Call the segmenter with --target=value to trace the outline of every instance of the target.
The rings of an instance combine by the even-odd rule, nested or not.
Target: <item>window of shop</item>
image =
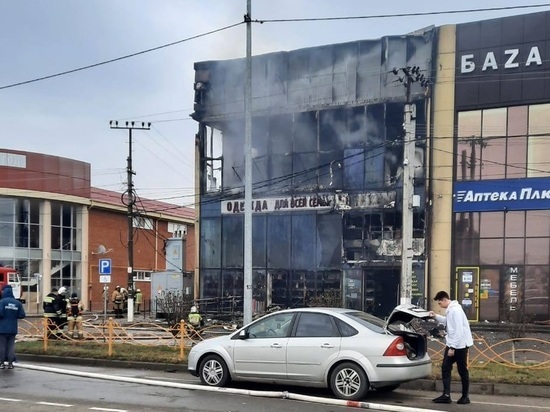
[[[521,304],[527,313],[546,320],[550,313],[549,270],[550,264],[550,210],[532,210],[528,211],[455,213],[454,228],[455,237],[454,244],[454,266],[467,266],[480,267],[480,319],[499,320],[501,307],[507,298],[506,294],[509,274],[512,269],[520,274],[516,286],[522,297]]]
[[[75,262],[60,260],[51,260],[51,282],[52,286],[57,288],[64,286],[71,291],[75,291],[75,288],[80,288],[81,283],[79,278],[81,278],[79,268],[80,264],[79,262]]]
[[[0,246],[37,249],[40,247],[40,224],[39,201],[34,199],[8,198],[0,198]]]
[[[221,268],[221,219],[217,218],[203,218],[201,221],[201,250],[200,254],[201,262],[201,268]]]
[[[527,106],[508,107],[508,135],[506,151],[507,155],[507,169],[506,178],[522,178],[526,177],[525,160],[527,156],[527,125],[528,123]]]
[[[152,219],[142,216],[134,216],[133,219],[132,224],[133,222],[133,227],[137,229],[154,230],[154,224]]]
[[[200,286],[201,290],[201,297],[206,298],[217,298],[221,296],[221,270],[202,270]]]
[[[313,262],[315,262],[316,228],[315,229],[316,215],[312,214],[297,214],[292,216],[292,224],[291,228],[292,232],[291,239],[292,248],[291,261],[292,268],[297,269],[304,269],[313,268]]]
[[[292,151],[293,139],[292,127],[293,124],[291,115],[280,115],[269,118],[267,129],[267,134],[264,126],[261,138],[266,141],[266,146],[269,147],[267,168],[268,174],[260,186],[269,187],[269,191],[290,190],[293,174],[293,160],[291,155]],[[316,184],[315,177],[313,181],[305,184]],[[299,187],[305,183],[298,182]],[[253,170],[253,174],[257,173]]]
[[[458,113],[457,150],[455,169],[456,180],[482,180],[529,177],[548,177],[550,172],[550,164],[547,160],[547,154],[550,150],[550,104],[535,105],[468,111]]]
[[[222,255],[223,267],[227,268],[230,267],[243,267],[244,241],[243,242],[244,221],[242,217],[238,216],[231,216],[233,217],[224,218],[223,222],[222,243]]]
[[[548,162],[548,153],[550,153],[550,104],[545,104],[541,105],[534,105],[529,107],[529,119],[528,166],[527,177],[548,177],[550,173],[550,162]]]
[[[0,247],[14,247],[14,200],[5,198],[0,198]]]
[[[133,281],[143,281],[150,282],[151,280],[151,271],[141,271],[137,270],[139,271],[134,271]]]
[[[549,285],[550,271],[548,264],[544,265],[539,265],[527,266],[525,272],[525,283],[524,288],[525,308],[526,312],[538,317],[542,320],[548,319],[549,309],[550,289]]]
[[[267,221],[267,267],[272,268],[290,268],[290,251],[291,241],[290,236],[291,220],[290,216],[286,215],[276,216],[278,215],[269,215]]]
[[[239,300],[239,302],[235,301],[235,304],[239,303],[243,296],[244,280],[243,270],[222,270],[222,296],[225,298],[233,297]]]
[[[51,207],[51,246],[52,250],[70,250],[75,251],[80,250],[79,246],[80,242],[80,234],[81,230],[77,213],[77,207],[70,205],[52,202]]]
[[[265,268],[266,254],[266,245],[267,241],[266,236],[266,220],[267,220],[265,215],[257,215],[252,217],[252,242],[253,246],[252,251],[252,267],[261,267]]]

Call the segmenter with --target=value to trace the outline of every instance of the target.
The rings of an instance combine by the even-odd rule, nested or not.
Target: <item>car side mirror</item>
[[[249,337],[248,331],[247,329],[243,329],[239,332],[238,337],[240,339],[248,339]]]

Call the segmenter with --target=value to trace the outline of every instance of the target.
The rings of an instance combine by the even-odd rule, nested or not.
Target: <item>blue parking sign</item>
[[[110,258],[106,258],[104,259],[99,259],[99,274],[102,275],[111,275],[111,260]]]

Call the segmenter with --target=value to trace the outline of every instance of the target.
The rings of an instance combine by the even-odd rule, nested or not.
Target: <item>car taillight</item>
[[[397,337],[390,345],[386,350],[383,355],[384,356],[405,356],[407,355],[404,341],[402,337]]]

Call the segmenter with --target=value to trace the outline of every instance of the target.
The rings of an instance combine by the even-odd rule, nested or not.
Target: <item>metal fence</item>
[[[229,323],[218,323],[205,326],[199,330],[195,329],[183,321],[171,328],[157,321],[137,321],[131,324],[119,322],[113,318],[109,318],[105,321],[98,316],[88,316],[83,323],[83,339],[75,339],[64,331],[59,331],[63,338],[76,344],[84,344],[89,341],[105,345],[106,355],[111,356],[116,350],[116,344],[129,344],[139,346],[165,346],[170,347],[179,352],[179,359],[185,361],[187,350],[195,343],[211,337],[229,333],[236,329],[237,325]],[[510,339],[504,339],[493,342],[479,334],[474,334],[474,346],[470,349],[469,364],[471,368],[483,368],[490,364],[498,364],[517,369],[531,369],[550,370],[550,340],[533,337]],[[49,326],[46,318],[30,318],[20,321],[17,341],[42,341],[45,354],[52,342],[48,332]],[[430,338],[428,348],[429,354],[434,362],[440,362],[443,358],[445,344],[441,339]]]

